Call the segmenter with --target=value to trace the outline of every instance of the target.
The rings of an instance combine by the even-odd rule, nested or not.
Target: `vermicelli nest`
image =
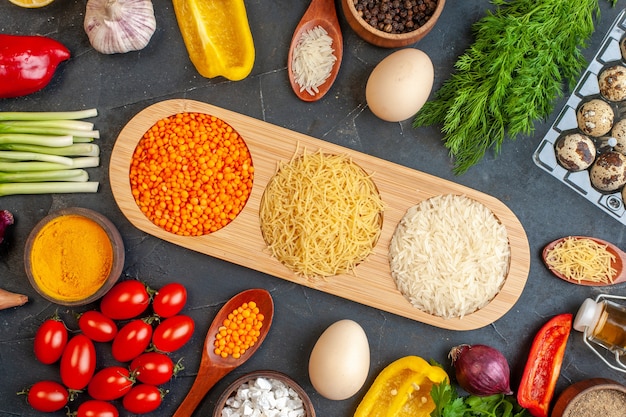
[[[309,278],[333,276],[351,271],[371,253],[380,235],[384,205],[372,178],[359,166],[346,156],[324,154],[319,151],[315,153],[305,153],[287,163],[281,163],[277,172],[270,180],[263,194],[260,206],[260,220],[261,230],[266,243],[273,256],[296,273]]]

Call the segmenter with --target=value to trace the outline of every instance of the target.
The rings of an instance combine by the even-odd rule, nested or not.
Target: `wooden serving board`
[[[453,330],[470,330],[485,326],[500,318],[516,303],[524,288],[530,268],[530,250],[525,231],[514,213],[498,199],[467,187],[421,172],[246,116],[201,102],[183,99],[174,99],[152,105],[137,114],[121,131],[112,152],[110,164],[110,180],[114,197],[121,210],[131,223],[142,231],[177,245],[360,303],[438,327]],[[289,161],[298,152],[303,150],[348,155],[367,172],[372,174],[386,207],[381,236],[372,254],[351,273],[320,279],[308,279],[297,275],[270,255],[261,234],[259,220],[259,204],[266,185],[277,169],[279,162]],[[159,119],[181,112],[199,112],[213,115],[226,121],[243,137],[250,150],[255,170],[253,190],[245,207],[236,219],[225,227],[212,234],[196,237],[185,237],[173,234],[154,225],[139,209],[132,196],[129,181],[129,168],[133,152],[142,135]],[[506,227],[510,241],[511,259],[509,273],[501,291],[487,306],[462,318],[446,319],[428,314],[413,307],[398,290],[391,275],[388,260],[388,245],[398,223],[409,208],[423,200],[441,194],[465,195],[486,205]]]

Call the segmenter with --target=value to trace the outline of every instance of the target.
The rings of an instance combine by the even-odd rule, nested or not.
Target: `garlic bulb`
[[[98,51],[105,54],[124,53],[143,49],[147,45],[156,29],[156,21],[152,1],[148,0],[88,0],[85,13],[84,28],[92,46]]]

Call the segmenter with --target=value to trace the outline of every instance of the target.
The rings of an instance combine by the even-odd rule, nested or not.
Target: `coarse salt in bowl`
[[[253,371],[242,376],[229,385],[219,398],[213,413],[213,417],[244,417],[244,407],[252,407],[252,411],[259,411],[259,415],[274,415],[278,417],[315,417],[315,412],[312,402],[303,388],[288,376],[280,372],[268,370]]]

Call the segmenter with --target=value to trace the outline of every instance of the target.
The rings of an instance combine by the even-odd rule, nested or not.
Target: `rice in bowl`
[[[468,197],[449,194],[432,197],[408,209],[398,225],[390,241],[389,254],[391,274],[400,292],[417,308],[432,315],[447,318],[460,318],[485,306],[496,296],[504,283],[510,265],[510,248],[506,229],[486,206]]]

